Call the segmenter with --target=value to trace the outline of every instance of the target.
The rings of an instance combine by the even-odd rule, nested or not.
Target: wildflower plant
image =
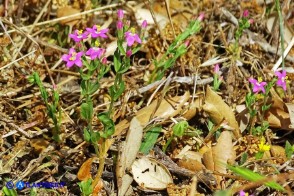
[[[264,119],[265,112],[271,107],[271,104],[268,104],[268,100],[270,96],[270,91],[274,86],[281,87],[285,92],[286,90],[286,86],[287,82],[286,71],[281,71],[283,72],[275,72],[276,77],[278,78],[274,78],[269,82],[262,81],[261,77],[258,78],[258,80],[252,78],[248,79],[252,86],[252,92],[250,92],[246,95],[246,99],[245,100],[246,106],[249,111],[250,118],[249,123],[248,129],[250,134],[257,135],[262,135],[264,131],[268,129],[269,125],[270,124],[266,121]],[[261,125],[256,127],[254,127],[255,119],[257,115],[258,115],[261,121]]]
[[[249,11],[247,10],[246,9],[243,13],[242,17],[239,20],[239,24],[235,33],[235,40],[234,44],[232,48],[233,55],[238,59],[239,59],[240,55],[239,41],[245,29],[248,29],[253,22],[253,19],[249,19]]]
[[[187,52],[188,46],[187,38],[188,38],[201,30],[201,22],[202,22],[204,18],[204,14],[203,13],[195,20],[191,21],[189,25],[185,31],[176,37],[172,44],[170,45],[165,53],[158,62],[157,60],[154,61],[155,67],[153,71],[149,80],[149,83],[151,83],[162,78],[167,70],[172,67],[178,58]]]
[[[147,21],[143,22],[140,34],[138,32],[135,28],[129,26],[128,22],[124,21],[124,15],[123,10],[118,10],[117,15],[118,16],[116,36],[117,36],[117,48],[114,53],[114,58],[113,62],[115,74],[114,84],[109,89],[109,94],[111,98],[110,104],[107,110],[98,114],[97,117],[103,126],[103,130],[94,130],[92,124],[94,113],[92,95],[100,88],[100,81],[110,69],[110,66],[105,55],[106,49],[101,46],[101,42],[105,40],[110,29],[104,29],[97,25],[95,25],[91,28],[86,28],[86,30],[76,30],[68,36],[75,42],[75,47],[71,48],[68,54],[64,54],[62,57],[68,68],[75,66],[78,68],[82,80],[81,83],[81,93],[83,100],[81,106],[81,118],[87,122],[87,125],[84,129],[84,139],[93,145],[96,153],[99,159],[99,166],[97,174],[91,185],[93,189],[96,186],[100,179],[104,168],[105,159],[107,156],[107,152],[106,141],[115,133],[115,126],[112,118],[114,101],[117,101],[126,88],[123,79],[123,75],[130,67],[130,57],[140,49],[144,32],[147,26]],[[90,42],[91,47],[88,50],[85,44],[86,40]],[[89,184],[89,182],[85,183],[80,183],[81,187],[82,191],[85,184]]]
[[[223,77],[221,76],[220,67],[219,69],[219,64],[216,64],[214,68],[213,75],[213,87],[214,91],[218,91],[221,84],[223,80]]]
[[[265,144],[265,142],[266,142],[264,137],[261,137],[260,142],[258,145],[259,149],[255,156],[256,159],[261,159],[263,156],[265,152],[270,150],[270,145]]]
[[[36,84],[39,88],[41,95],[42,98],[45,103],[45,104],[47,111],[48,116],[52,119],[54,126],[52,130],[53,139],[57,142],[61,142],[60,135],[61,114],[61,109],[59,103],[59,94],[57,90],[56,86],[53,86],[53,90],[52,92],[51,99],[50,101],[49,94],[45,88],[37,72],[35,72],[30,76],[29,76],[28,80],[32,83]]]

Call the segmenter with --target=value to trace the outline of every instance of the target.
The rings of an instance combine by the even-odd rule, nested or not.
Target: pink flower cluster
[[[263,82],[259,80],[259,81],[255,79],[251,78],[250,77],[249,81],[253,86],[253,92],[256,93],[260,92],[261,90],[264,94],[265,92],[265,86],[268,84],[265,82]],[[281,72],[275,72],[275,74],[278,78],[277,83],[276,81],[277,86],[282,87],[285,92],[286,90],[286,71],[284,70]]]
[[[77,67],[82,67],[82,57],[84,54],[90,57],[91,60],[98,59],[99,59],[103,62],[105,62],[107,58],[100,59],[102,58],[102,57],[105,53],[105,49],[97,47],[99,46],[99,42],[94,42],[96,43],[96,47],[92,47],[85,52],[82,51],[78,52],[73,48],[70,49],[68,54],[64,54],[61,59],[66,62],[66,67],[70,68],[74,65],[79,66]],[[86,31],[80,30],[76,30],[71,34],[68,36],[74,40],[74,42],[78,43],[86,39],[88,39],[88,37],[97,38],[107,38],[107,37],[106,33],[110,30],[108,29],[101,29],[101,27],[97,25],[95,25],[91,28],[86,28]]]
[[[66,62],[66,66],[69,68],[75,65],[81,68],[82,64],[82,57],[85,53],[91,60],[99,59],[103,62],[108,62],[104,59],[101,59],[105,53],[105,49],[99,47],[99,41],[96,47],[92,47],[85,52],[78,52],[73,48],[70,49],[68,54],[64,54],[61,59]],[[117,13],[118,19],[117,25],[117,29],[121,34],[121,38],[124,38],[126,42],[128,47],[126,52],[126,56],[129,57],[132,55],[132,51],[131,47],[136,43],[141,44],[142,42],[141,38],[136,32],[135,28],[129,28],[128,20],[124,23],[123,18],[124,20],[124,14],[123,10],[119,9]],[[89,37],[94,38],[101,38],[103,39],[108,37],[107,34],[109,30],[108,28],[102,29],[99,25],[95,25],[91,28],[86,28],[86,31],[80,30],[76,30],[68,36],[76,42],[79,46],[81,41],[83,41],[89,38]],[[141,27],[144,31],[147,27],[147,20],[144,20]],[[124,28],[125,25],[128,28]]]
[[[125,32],[124,35],[126,41],[128,46],[130,47],[134,44],[136,43],[141,44],[142,42],[140,37],[136,32],[135,28],[130,28],[129,31]],[[116,25],[118,30],[121,31],[123,31],[124,26],[123,17],[124,19],[124,14],[123,10],[119,9],[117,13],[118,19],[117,25]],[[146,29],[148,24],[146,20],[144,20],[141,25],[142,29]]]

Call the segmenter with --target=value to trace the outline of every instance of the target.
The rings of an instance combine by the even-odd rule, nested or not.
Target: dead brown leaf
[[[237,123],[234,112],[232,110],[222,99],[219,95],[212,90],[209,86],[207,86],[205,102],[205,104],[203,108],[209,115],[216,124],[220,124],[223,120],[224,118],[228,123],[228,125],[234,129],[233,132],[235,137],[238,138],[241,136],[238,123]]]
[[[217,141],[217,145],[212,148],[212,152],[215,165],[215,171],[226,174],[227,173],[226,168],[226,164],[229,162],[227,161],[231,162],[234,161],[236,157],[236,153],[233,148],[232,137],[230,132],[228,131],[223,131]]]
[[[166,119],[174,116],[180,113],[182,109],[182,106],[187,102],[190,97],[190,93],[186,92],[183,96],[177,96],[167,100],[168,99],[163,99],[159,106],[157,110],[156,109],[158,99],[154,100],[150,105],[143,108],[136,113],[136,117],[142,126],[144,127],[148,124],[151,119],[150,118],[154,111],[155,109],[154,117],[158,117],[162,119]],[[126,129],[129,127],[129,122],[128,120],[124,120],[115,126],[115,130],[114,136],[116,136],[120,134]]]
[[[57,17],[59,18],[72,15],[75,14],[80,13],[80,11],[76,9],[71,7],[72,6],[65,6],[67,7],[62,7],[57,10]],[[76,17],[71,17],[60,21],[61,24],[64,25],[73,26],[79,22],[81,20],[81,16],[74,16]]]
[[[123,144],[122,146],[122,150],[121,154],[118,159],[118,163],[116,167],[116,171],[118,190],[118,195],[125,195],[126,192],[131,184],[133,180],[133,177],[125,172],[126,170],[130,169],[131,166],[136,158],[138,152],[140,147],[143,136],[143,128],[140,124],[140,123],[135,116],[131,121],[130,126],[130,128],[127,134],[126,140]]]
[[[91,171],[91,166],[94,160],[94,158],[90,158],[84,162],[80,168],[78,172],[77,176],[80,181],[84,181],[89,179],[92,178],[90,171]]]

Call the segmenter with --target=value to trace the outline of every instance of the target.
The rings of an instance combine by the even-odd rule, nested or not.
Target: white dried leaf
[[[170,173],[166,167],[157,161],[153,159],[145,157],[142,158],[137,160],[133,163],[132,167],[132,171],[134,179],[139,185],[141,187],[146,189],[157,190],[161,190],[166,189],[168,184],[173,183],[172,177]]]

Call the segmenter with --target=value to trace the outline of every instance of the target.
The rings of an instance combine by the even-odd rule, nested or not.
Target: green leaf
[[[121,60],[120,53],[117,49],[114,54],[114,66],[116,74],[119,70],[120,70],[122,65],[121,64]]]
[[[228,168],[235,173],[239,175],[245,179],[249,181],[255,182],[259,181],[263,181],[261,180],[266,179],[266,177],[252,171],[248,169],[240,167],[234,166],[236,167],[228,165]],[[269,182],[267,182],[263,184],[271,188],[275,189],[279,191],[285,191],[285,189],[279,184],[273,181]]]
[[[17,191],[16,190],[12,188],[13,189],[8,189],[5,185],[2,189],[2,193],[4,193],[4,195],[9,196],[17,196]]]
[[[108,113],[104,112],[99,114],[97,115],[99,116],[97,116],[99,120],[100,120],[104,127],[104,132],[105,133],[101,134],[101,137],[107,138],[112,135],[114,134],[115,130],[115,126],[113,120],[109,118]]]
[[[82,181],[78,183],[79,186],[83,196],[89,196],[91,193],[92,195],[93,189],[91,185],[92,184],[92,180],[91,178],[86,181]]]
[[[140,149],[139,151],[144,154],[148,154],[151,149],[152,149],[155,144],[160,133],[162,128],[161,126],[155,126],[157,127],[153,127],[147,131],[146,135],[143,142],[142,143],[140,147]]]
[[[81,117],[86,120],[89,121],[91,121],[93,113],[93,103],[91,102],[86,102],[88,103],[83,103],[81,106]]]
[[[286,155],[288,159],[290,159],[294,151],[293,149],[294,145],[292,147],[291,144],[287,141],[286,140],[285,151]]]
[[[85,128],[84,127],[83,133],[84,139],[86,142],[90,142],[91,139],[91,135],[89,131]]]
[[[93,82],[95,83],[89,83],[89,87],[88,91],[89,95],[91,95],[96,92],[99,88],[100,86],[98,81]]]
[[[189,125],[187,121],[182,121],[180,122],[179,122],[175,125],[173,126],[172,131],[173,129],[173,134],[178,137],[182,137],[185,131],[188,129]]]
[[[85,73],[80,73],[81,78],[86,81],[87,80],[89,80],[91,78],[92,74],[91,73],[83,74]]]
[[[245,151],[241,156],[240,165],[243,165],[246,161],[248,157],[248,155]]]
[[[262,107],[262,111],[264,111],[268,110],[271,106],[271,104],[267,105],[263,105]]]
[[[100,135],[99,132],[92,132],[91,137],[91,142],[94,143],[98,143],[96,142],[100,139]]]
[[[255,157],[257,160],[262,159],[262,158],[264,154],[265,153],[260,151],[256,153],[255,156]]]
[[[114,86],[114,85],[110,87],[109,95],[110,93],[110,95],[113,99],[115,101],[119,98],[124,91],[125,90],[125,86],[123,81],[121,81],[121,84],[120,82],[119,87]]]
[[[231,196],[232,195],[230,191],[226,190],[220,190],[216,191],[213,195],[214,196]]]

